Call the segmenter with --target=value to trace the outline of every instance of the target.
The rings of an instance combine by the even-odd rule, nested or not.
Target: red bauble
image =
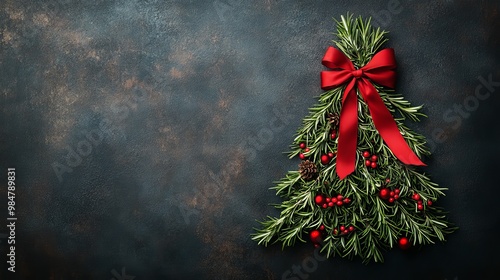
[[[318,230],[314,230],[310,232],[310,238],[313,243],[321,243],[322,240],[320,231]]]
[[[411,245],[409,239],[405,237],[401,237],[398,242],[399,247],[402,249],[408,249]]]
[[[334,196],[331,200],[331,202],[336,203],[337,202],[337,198],[335,197]]]
[[[333,141],[335,139],[337,135],[336,131],[332,131],[331,135],[330,136]]]
[[[344,204],[347,204],[351,202],[352,201],[348,198],[345,198],[343,201]]]
[[[372,167],[370,168],[376,168],[377,167],[377,163],[375,162],[371,162],[370,166]]]
[[[300,159],[303,160],[306,158],[304,154],[302,153],[300,153],[299,156]]]
[[[331,200],[332,199],[327,197],[326,200],[326,202],[330,202]]]
[[[371,157],[371,161],[373,161],[373,162],[377,161],[378,157],[376,155],[372,155]]]
[[[399,195],[397,194],[396,195],[395,193],[394,198],[396,201],[399,197]]]
[[[392,197],[391,197],[387,200],[391,203],[393,203],[395,199]]]
[[[344,231],[345,230],[345,226],[341,225],[343,226],[340,226],[340,231]]]
[[[418,201],[419,199],[420,201],[420,195],[417,193],[415,193],[412,197],[413,199]]]
[[[315,199],[315,203],[319,205],[321,205],[323,203],[324,199],[325,198],[321,195],[316,195]]]
[[[400,192],[400,190],[398,189],[396,189],[394,190],[395,194],[399,194]]]
[[[421,204],[417,205],[417,209],[421,211],[422,209],[423,211],[423,206],[424,205]]]
[[[306,144],[303,142],[299,144],[299,146],[301,149],[305,149],[306,148]]]
[[[371,161],[370,160],[366,160],[365,162],[365,166],[370,167],[371,165]]]
[[[370,157],[370,152],[366,151],[363,152],[363,157],[367,158]]]
[[[333,207],[334,205],[334,203],[333,202],[329,202],[328,205],[329,207]]]
[[[328,207],[328,203],[327,205],[326,203],[322,205],[322,208],[326,209]]]
[[[390,195],[392,198],[395,194],[395,192],[393,191],[392,192],[391,190]]]
[[[380,189],[379,193],[379,197],[385,200],[388,199],[389,199],[390,195],[390,190],[387,188],[384,188]]]
[[[342,200],[344,197],[340,194],[338,194],[336,198],[338,199],[336,200]]]
[[[343,234],[348,234],[349,232],[348,228],[347,230],[346,228],[343,232]]]
[[[308,152],[311,150],[308,148],[307,148],[303,151]]]
[[[386,183],[390,183],[390,179],[388,177],[385,181]]]
[[[423,201],[422,200],[418,200],[417,203],[419,205],[423,204]]]
[[[431,200],[427,200],[427,205],[430,206],[432,205],[432,201]]]
[[[324,225],[321,225],[319,229],[322,231],[324,231],[325,227]]]
[[[350,232],[354,231],[355,227],[354,229],[354,226],[349,226],[349,231],[352,231]]]
[[[332,152],[330,152],[329,151],[328,156],[330,159],[334,157],[334,153]]]
[[[322,155],[321,158],[321,163],[324,165],[326,165],[330,163],[330,157],[327,155]]]
[[[338,206],[342,206],[343,204],[344,203],[340,200],[338,200],[336,204]]]

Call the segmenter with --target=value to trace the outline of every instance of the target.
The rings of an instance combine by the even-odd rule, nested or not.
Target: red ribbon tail
[[[358,83],[359,90],[367,104],[375,126],[376,128],[387,145],[397,158],[402,162],[409,165],[426,166],[411,149],[406,142],[401,134],[399,129],[392,115],[387,108],[374,86],[369,82],[362,78]]]
[[[352,79],[345,89],[340,117],[338,143],[336,172],[340,179],[344,179],[355,170],[357,139],[358,120],[357,95],[354,86],[356,84],[356,80]]]

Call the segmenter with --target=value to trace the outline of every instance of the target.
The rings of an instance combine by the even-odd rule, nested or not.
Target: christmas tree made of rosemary
[[[444,194],[444,190],[413,166],[406,165],[396,158],[374,125],[367,103],[358,92],[358,126],[355,171],[341,180],[336,173],[339,121],[345,85],[326,90],[319,98],[319,103],[310,109],[310,114],[303,121],[303,126],[297,131],[289,156],[302,158],[298,171],[291,171],[272,188],[285,200],[275,207],[281,211],[279,218],[268,216],[251,238],[261,244],[280,243],[284,246],[291,246],[298,240],[304,242],[304,235],[327,256],[360,257],[365,263],[370,261],[383,262],[382,251],[397,245],[403,249],[421,244],[427,244],[445,240],[445,236],[456,229],[446,219],[444,210],[436,206],[437,199]],[[337,22],[336,47],[348,57],[356,69],[365,66],[381,48],[386,41],[386,32],[371,26],[370,19],[366,20],[348,15]],[[393,90],[375,83],[375,88],[394,119],[401,134],[411,150],[419,157],[430,156],[424,136],[415,133],[402,123],[407,118],[417,122],[424,115],[419,112],[421,106],[413,106]]]

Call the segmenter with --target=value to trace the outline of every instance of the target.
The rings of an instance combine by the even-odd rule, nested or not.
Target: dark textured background
[[[500,81],[500,1],[400,1],[398,8],[387,10],[393,1],[296,1],[286,0],[176,1],[148,0],[96,1],[58,0],[47,1],[1,0],[0,7],[0,118],[0,211],[4,222],[6,214],[6,168],[17,167],[17,278],[22,279],[109,279],[198,279],[281,279],[284,272],[313,254],[311,243],[281,250],[280,246],[260,247],[248,238],[256,219],[278,214],[267,204],[280,201],[268,188],[288,170],[296,168],[298,161],[287,159],[285,152],[314,98],[322,92],[319,87],[320,60],[333,39],[334,23],[331,19],[347,13],[378,17],[377,24],[390,31],[388,46],[395,47],[398,61],[398,89],[414,104],[426,104],[423,110],[430,118],[410,126],[430,139],[434,153],[425,169],[437,183],[450,189],[440,203],[450,212],[449,218],[461,228],[447,242],[405,253],[397,249],[385,253],[386,263],[362,265],[359,259],[352,261],[337,259],[320,262],[308,279],[496,279],[500,276],[498,199],[499,125],[498,114],[500,86],[490,86],[491,95],[473,108],[475,88],[482,84],[478,77]],[[15,279],[6,272],[6,227],[0,227],[0,257],[1,279]],[[460,116],[454,112],[445,118],[443,113],[466,102],[471,110]],[[437,144],[435,131],[443,130],[447,139]],[[53,167],[63,168],[59,179]],[[83,154],[79,159],[68,155],[77,152]],[[93,134],[94,143],[85,139]],[[486,85],[479,92],[488,93]]]

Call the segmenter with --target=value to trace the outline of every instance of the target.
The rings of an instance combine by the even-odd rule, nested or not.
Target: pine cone
[[[340,119],[339,115],[335,113],[329,113],[328,118],[330,124],[332,129],[336,130],[337,129],[339,125]]]
[[[302,161],[299,165],[299,172],[302,178],[307,181],[316,179],[316,178],[318,174],[316,165],[312,162],[308,160],[304,160],[306,161]]]

